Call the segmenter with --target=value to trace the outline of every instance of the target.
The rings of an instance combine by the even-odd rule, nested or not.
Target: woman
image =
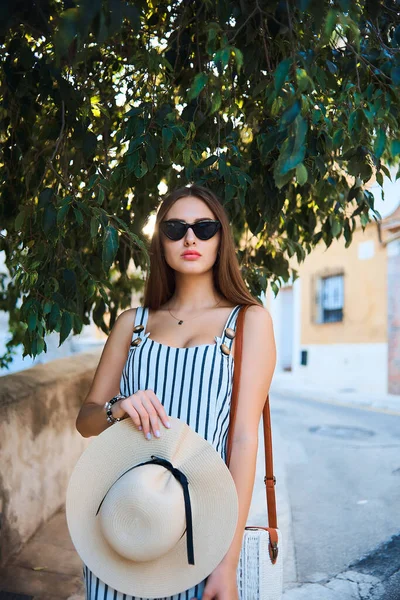
[[[234,331],[240,306],[250,304],[244,320],[242,369],[231,457],[229,467],[236,486],[239,502],[239,516],[235,536],[225,557],[209,577],[190,590],[163,600],[238,600],[236,572],[254,484],[260,418],[275,367],[276,357],[273,327],[269,312],[250,295],[241,276],[227,215],[215,195],[204,187],[193,185],[175,190],[168,194],[159,208],[150,249],[151,263],[142,306],[122,312],[117,319],[107,340],[89,392],[77,418],[76,428],[85,437],[97,435],[113,424],[107,422],[104,404],[119,392],[123,397],[111,406],[112,418],[131,418],[146,438],[162,436],[160,422],[168,428],[168,414],[180,418],[211,443],[225,461],[234,363]],[[87,598],[117,598],[117,591],[102,588],[102,582],[85,568]]]

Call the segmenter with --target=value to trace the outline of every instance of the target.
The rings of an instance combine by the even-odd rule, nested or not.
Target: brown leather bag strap
[[[265,471],[266,475],[264,479],[266,487],[266,493],[268,516],[268,523],[270,528],[277,528],[276,500],[275,495],[275,484],[276,480],[273,473],[272,437],[270,411],[269,398],[268,394],[263,409],[263,422],[265,457]],[[244,305],[239,311],[237,319],[235,340],[234,363],[233,389],[231,399],[230,418],[227,442],[227,465],[229,467],[236,416],[242,357],[244,315],[250,305]]]

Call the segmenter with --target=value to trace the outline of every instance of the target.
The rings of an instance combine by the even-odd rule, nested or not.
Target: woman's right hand
[[[163,406],[153,390],[147,390],[139,390],[133,394],[115,403],[111,408],[112,414],[114,418],[123,418],[126,414],[131,417],[132,421],[139,430],[142,430],[146,439],[151,439],[152,432],[156,437],[160,437],[159,417],[165,427],[170,428],[170,424],[168,420],[168,416]]]

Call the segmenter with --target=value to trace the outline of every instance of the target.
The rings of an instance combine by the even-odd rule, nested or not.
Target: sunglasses
[[[216,220],[210,220],[198,221],[194,223],[188,223],[175,219],[170,219],[172,220],[162,221],[159,225],[161,231],[171,240],[176,241],[182,239],[185,235],[189,227],[191,228],[198,239],[203,240],[207,240],[213,237],[221,227],[220,221]]]

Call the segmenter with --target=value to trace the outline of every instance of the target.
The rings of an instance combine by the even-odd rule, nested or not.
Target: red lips
[[[197,251],[188,251],[183,253],[182,252],[182,256],[186,256],[190,255],[201,256]]]

